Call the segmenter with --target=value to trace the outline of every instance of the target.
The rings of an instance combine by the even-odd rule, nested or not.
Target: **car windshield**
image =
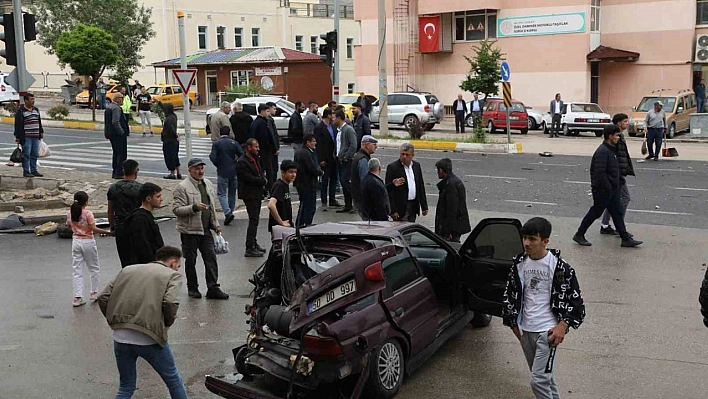
[[[663,109],[668,112],[673,111],[676,100],[674,97],[644,97],[637,108],[637,111],[642,112],[647,112],[653,108],[656,101],[661,101],[663,104]]]
[[[339,103],[344,105],[348,105],[357,102],[358,96],[359,95],[346,95],[344,96],[340,96],[339,99]]]
[[[432,95],[428,94],[430,95],[425,95],[426,100],[428,104],[435,104],[439,102],[439,101],[436,96]]]
[[[525,108],[523,104],[521,103],[512,103],[512,106],[510,110],[512,112],[525,112]],[[506,111],[506,107],[504,103],[500,103],[500,111]]]
[[[295,104],[289,101],[282,99],[279,100],[275,103],[283,108],[287,108],[290,110],[295,110]]]
[[[600,107],[596,104],[588,103],[573,103],[571,106],[571,112],[584,112],[597,113],[601,113],[603,112]]]
[[[147,93],[151,95],[159,95],[162,89],[161,87],[150,87],[147,89]]]

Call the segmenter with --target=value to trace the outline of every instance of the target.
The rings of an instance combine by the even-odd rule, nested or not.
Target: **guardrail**
[[[335,10],[334,5],[328,4],[293,3],[287,0],[281,0],[281,7],[290,7],[290,16],[297,16],[319,18],[332,18]],[[350,5],[340,5],[339,17],[343,19],[354,19],[354,8]]]

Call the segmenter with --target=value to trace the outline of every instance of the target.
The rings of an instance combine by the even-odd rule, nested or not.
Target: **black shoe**
[[[592,244],[588,241],[587,241],[583,235],[580,235],[576,233],[573,237],[572,239],[577,243],[582,246],[591,246]]]
[[[248,248],[250,249],[247,249],[244,255],[246,257],[263,257],[264,255],[264,253],[257,250],[258,249],[252,248]]]
[[[653,155],[649,155],[645,157],[645,160],[649,160],[655,157],[651,156]]]
[[[35,177],[43,177],[43,174],[42,174],[37,171],[30,173]]]
[[[607,226],[609,227],[601,227],[601,231],[600,229],[601,234],[610,235],[618,235],[617,231],[611,226]]]
[[[228,215],[227,215],[224,221],[224,225],[229,225],[235,218],[236,217],[232,214]]]
[[[353,211],[353,209],[352,207],[343,207],[345,208],[336,211],[336,213],[350,213],[348,212]]]
[[[202,297],[201,293],[197,290],[196,289],[192,290],[193,289],[188,289],[188,293],[189,297],[198,299],[202,298]]]
[[[31,173],[25,172],[23,172],[23,177],[26,177],[31,178],[35,176]]]
[[[176,179],[176,176],[174,175],[166,175],[162,177],[165,179]]]
[[[177,179],[179,180],[183,180],[183,176],[181,174],[177,174]]]
[[[334,201],[330,201],[328,206],[331,207],[342,207],[343,205],[337,201],[336,200]]]
[[[210,299],[225,300],[229,299],[229,295],[225,293],[221,290],[218,288],[213,288],[215,289],[208,290],[206,296],[207,299]]]
[[[654,161],[658,161],[659,159],[658,155],[657,157],[656,155],[653,159]]]
[[[257,243],[256,243],[254,247],[254,249],[260,252],[264,252],[263,253],[267,252],[266,250]]]
[[[636,247],[642,244],[644,242],[636,240],[631,237],[625,240],[622,240],[621,247]]]

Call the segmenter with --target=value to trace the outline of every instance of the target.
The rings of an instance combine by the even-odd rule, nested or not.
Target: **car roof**
[[[684,95],[693,94],[693,91],[689,89],[655,89],[650,92],[646,93],[643,97],[667,97]]]
[[[301,236],[316,235],[326,235],[335,236],[340,235],[383,236],[396,236],[401,228],[413,224],[406,222],[348,221],[342,222],[332,222],[313,225],[300,229]],[[295,234],[295,229],[289,227],[273,226],[273,236],[282,239]]]

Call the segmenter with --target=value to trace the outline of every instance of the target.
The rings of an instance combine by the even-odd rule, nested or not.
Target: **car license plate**
[[[588,119],[588,122],[591,123],[599,123],[599,119]]]
[[[511,115],[510,120],[519,120],[519,117],[517,116],[512,116]]]
[[[342,298],[352,294],[356,291],[356,284],[354,280],[350,280],[333,289],[328,291],[323,295],[308,303],[308,314],[314,313],[321,308]]]

